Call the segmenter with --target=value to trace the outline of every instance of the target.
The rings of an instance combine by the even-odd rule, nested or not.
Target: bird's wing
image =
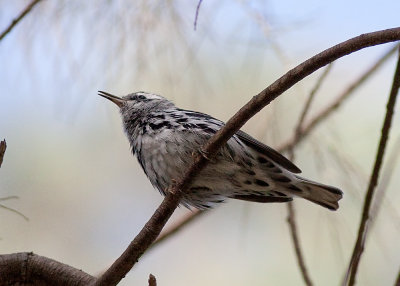
[[[241,130],[239,130],[236,135],[244,144],[262,154],[263,154],[281,166],[294,173],[301,173],[301,170],[295,165],[281,154],[270,147],[262,143]],[[223,122],[207,114],[199,112],[180,109],[182,111],[188,116],[192,118],[196,118],[202,121],[205,119],[208,121],[208,125],[202,126],[198,123],[196,124],[200,127],[206,132],[213,134],[221,128],[224,124]],[[211,128],[204,128],[209,127]]]
[[[236,134],[240,140],[244,143],[249,147],[266,156],[281,166],[294,173],[301,173],[301,170],[289,160],[278,152],[273,149],[270,147],[257,140],[246,133],[240,130],[236,133]]]

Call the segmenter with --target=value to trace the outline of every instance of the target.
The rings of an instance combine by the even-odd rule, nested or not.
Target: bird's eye
[[[137,99],[141,100],[145,100],[147,98],[143,95],[137,95]]]

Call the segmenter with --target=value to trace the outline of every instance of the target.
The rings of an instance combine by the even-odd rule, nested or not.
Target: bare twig
[[[203,214],[207,211],[205,211],[195,210],[179,220],[179,221],[169,228],[161,233],[160,235],[150,248],[152,248],[161,243],[165,240],[165,239],[170,237],[176,233],[182,228],[188,224],[192,222],[198,218]]]
[[[301,134],[301,128],[304,122],[305,118],[309,111],[311,106],[311,104],[317,92],[320,88],[323,82],[324,81],[331,70],[333,63],[332,63],[327,66],[327,67],[317,81],[314,87],[311,91],[305,105],[298,121],[297,128],[296,126],[295,132],[295,136],[296,138],[300,136]]]
[[[381,208],[383,204],[385,194],[394,172],[396,164],[400,156],[400,138],[398,138],[395,143],[392,151],[389,155],[384,169],[383,169],[381,178],[380,183],[377,189],[376,194],[370,214],[371,218],[370,226],[371,230],[375,223],[376,219],[379,214]],[[392,206],[388,206],[390,207],[386,210],[392,210]],[[395,220],[399,222],[400,220]]]
[[[370,210],[376,186],[378,182],[379,175],[388,138],[395,104],[399,88],[400,88],[400,52],[391,90],[387,105],[387,109],[381,133],[381,138],[379,144],[375,161],[369,184],[365,198],[363,210],[356,242],[344,281],[344,285],[354,285],[360,259],[364,249],[365,241],[367,234],[367,228],[370,214]]]
[[[9,33],[10,33],[13,28],[31,11],[33,7],[41,1],[42,0],[33,0],[21,13],[18,17],[13,20],[10,24],[0,35],[0,41]]]
[[[194,30],[196,30],[197,26],[197,22],[199,14],[201,3],[202,5],[202,0],[199,0],[198,4],[197,4],[195,17],[194,24]]]
[[[288,202],[287,205],[288,215],[287,220],[291,234],[292,241],[294,246],[297,260],[303,279],[306,285],[310,286],[313,285],[306,266],[305,261],[300,244],[300,241],[298,236],[297,227],[295,219],[296,216],[293,202]]]
[[[20,216],[27,221],[29,221],[29,218],[22,213],[12,208],[6,206],[2,204],[0,204],[0,208],[2,208],[12,212]]]
[[[151,275],[150,273],[148,281],[149,286],[157,286],[157,282],[155,277],[152,273]]]
[[[313,285],[312,281],[308,272],[306,265],[305,260],[300,243],[300,241],[297,230],[296,219],[295,211],[293,202],[289,202],[287,205],[288,215],[287,222],[288,222],[293,244],[294,245],[297,261],[305,284],[309,286]],[[313,100],[322,83],[328,74],[333,64],[330,64],[324,71],[311,91],[307,99],[302,111],[295,130],[294,134],[295,141],[298,141],[300,134],[301,127],[307,114],[309,111]],[[290,160],[294,160],[294,144],[288,151]]]
[[[3,141],[0,141],[0,169],[3,161],[3,159],[7,146],[5,138]]]
[[[328,49],[304,62],[287,73],[265,89],[239,110],[205,145],[202,149],[208,158],[212,158],[223,144],[232,136],[253,116],[272,101],[295,84],[313,72],[339,58],[364,48],[394,41],[400,40],[400,28],[395,28],[361,35]],[[171,187],[163,201],[150,219],[124,252],[96,282],[95,285],[116,285],[127,273],[133,266],[149,246],[153,243],[172,214],[180,202],[188,185],[193,181],[195,177],[206,165],[208,161],[205,157],[200,154],[195,154],[192,165],[187,170],[180,180]]]
[[[365,72],[356,80],[351,84],[330,104],[326,108],[322,110],[300,129],[299,135],[295,135],[282,146],[282,151],[286,151],[292,147],[293,145],[298,143],[305,139],[307,135],[325,119],[341,106],[345,100],[349,98],[351,94],[367,80],[380,66],[394,54],[397,49],[398,45],[395,45],[379,59]]]

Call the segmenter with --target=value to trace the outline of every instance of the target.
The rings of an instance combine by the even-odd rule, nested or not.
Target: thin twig
[[[2,204],[0,204],[0,208],[2,208],[12,212],[20,216],[27,221],[29,221],[29,218],[22,213],[12,208],[6,206]]]
[[[378,216],[384,201],[385,194],[387,190],[395,169],[395,167],[400,156],[400,138],[398,138],[395,143],[393,149],[389,155],[386,163],[384,168],[382,172],[380,183],[377,189],[375,198],[373,202],[373,206],[371,208],[371,213],[370,211],[371,216],[370,229],[372,229],[375,224],[377,217]],[[390,207],[386,209],[389,211],[393,208]],[[400,220],[395,220],[399,222]]]
[[[297,128],[296,126],[295,133],[295,137],[299,137],[301,133],[301,128],[304,122],[305,118],[309,111],[311,106],[311,104],[317,92],[320,88],[323,82],[324,81],[331,70],[333,63],[330,63],[325,69],[317,81],[314,87],[311,91],[309,95],[305,105],[298,121]]]
[[[31,11],[33,7],[41,1],[42,0],[33,0],[21,13],[18,17],[13,20],[10,24],[0,35],[0,41],[9,33],[10,33],[13,28]]]
[[[199,14],[201,3],[202,5],[202,0],[199,0],[198,4],[197,4],[195,17],[194,24],[194,30],[196,30],[197,26],[197,22]]]
[[[153,248],[161,243],[166,239],[172,236],[177,233],[180,229],[184,227],[198,218],[203,214],[207,212],[205,211],[195,210],[182,218],[177,222],[169,228],[162,232],[160,235],[152,245],[150,248]]]
[[[310,277],[306,266],[304,257],[302,251],[298,234],[297,229],[297,227],[295,219],[296,216],[293,202],[288,202],[287,205],[288,214],[287,221],[288,222],[292,240],[294,247],[298,264],[304,281],[306,285],[310,286],[313,285],[312,281]]]
[[[307,269],[304,256],[302,250],[300,243],[300,239],[298,235],[295,211],[293,202],[289,202],[287,205],[288,215],[287,222],[288,222],[292,240],[294,247],[298,264],[304,281],[307,286],[312,286],[313,284]],[[313,100],[322,83],[328,74],[331,69],[332,65],[331,63],[324,71],[323,73],[317,81],[314,87],[311,91],[307,99],[302,111],[296,127],[294,132],[295,134],[294,136],[297,142],[300,135],[300,130],[305,118],[309,111]],[[294,160],[294,145],[288,151],[290,160]]]
[[[204,154],[209,158],[213,158],[221,146],[224,144],[253,116],[272,101],[295,84],[318,69],[334,61],[339,58],[364,48],[381,44],[400,40],[400,28],[395,28],[361,35],[339,44],[320,53],[294,68],[265,89],[244,106],[213,136],[209,140],[202,149]],[[124,252],[96,282],[95,285],[102,285],[106,286],[116,285],[129,271],[151,244],[154,242],[164,226],[180,202],[186,189],[208,162],[207,158],[200,154],[196,154],[191,165],[183,175],[170,189],[161,204],[150,219]]]
[[[392,120],[395,103],[400,86],[400,52],[391,90],[387,105],[387,109],[381,133],[381,136],[373,169],[364,202],[363,210],[356,242],[344,281],[344,285],[354,285],[358,267],[364,249],[365,241],[367,234],[367,229],[372,201],[378,181],[379,175],[388,138]]]
[[[5,138],[3,141],[0,141],[0,169],[3,161],[3,159],[7,146]]]
[[[398,45],[395,45],[379,59],[367,70],[356,80],[351,84],[330,104],[326,108],[322,110],[310,120],[300,129],[300,133],[296,139],[296,134],[282,146],[282,151],[286,151],[292,147],[293,145],[298,143],[305,139],[307,135],[325,119],[341,106],[345,100],[349,98],[357,88],[361,86],[369,77],[375,73],[380,66],[385,62],[394,54],[398,47]]]
[[[1,196],[0,201],[4,201],[12,199],[19,199],[19,197],[17,196],[8,196],[6,197],[2,197]]]

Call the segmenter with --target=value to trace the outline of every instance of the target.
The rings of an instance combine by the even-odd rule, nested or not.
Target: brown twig
[[[287,205],[288,214],[287,221],[288,222],[292,240],[294,247],[298,264],[304,281],[306,285],[310,286],[313,285],[312,281],[309,275],[305,262],[304,256],[303,256],[299,238],[298,236],[297,227],[295,219],[296,216],[293,202],[288,202]]]
[[[3,141],[0,141],[0,169],[3,161],[3,159],[7,146],[5,138]]]
[[[149,275],[148,284],[150,286],[157,286],[157,282],[155,276],[152,274]]]
[[[41,1],[42,0],[33,0],[21,13],[18,17],[13,20],[10,24],[0,35],[0,41],[9,33],[10,33],[13,28],[31,11],[33,7]]]
[[[199,0],[197,5],[196,10],[194,24],[194,30],[196,30],[197,26],[197,22],[199,14],[201,3],[202,5],[202,0]]]
[[[380,183],[377,189],[375,198],[373,202],[373,206],[371,208],[370,217],[371,215],[370,229],[372,229],[375,224],[377,216],[378,216],[384,201],[385,194],[387,190],[392,177],[394,173],[395,167],[400,156],[400,138],[397,138],[392,151],[388,156],[387,163],[386,161],[385,167],[382,172]],[[393,208],[390,205],[387,210],[389,211]],[[400,222],[397,218],[396,221]]]
[[[208,158],[212,158],[223,144],[232,136],[253,116],[272,101],[295,84],[313,72],[339,58],[364,48],[394,41],[400,40],[400,28],[396,28],[365,34],[356,37],[328,49],[304,62],[287,73],[265,89],[239,110],[205,145],[202,149]],[[206,165],[208,161],[203,155],[197,154],[194,158],[193,163],[179,181],[171,187],[163,201],[150,219],[124,252],[96,282],[95,285],[116,285],[128,272],[138,260],[147,248],[153,243],[172,214],[180,202],[188,185],[192,182],[195,177]]]
[[[297,228],[295,211],[293,202],[289,202],[287,205],[288,215],[287,222],[288,222],[292,240],[294,247],[298,264],[304,281],[307,286],[312,286],[313,284],[307,269],[298,234]],[[305,118],[309,111],[313,100],[322,83],[328,74],[331,69],[332,65],[331,63],[324,71],[323,73],[317,81],[314,87],[311,91],[307,99],[302,111],[295,130],[294,134],[295,141],[298,141],[300,134],[301,127],[303,123]],[[288,151],[290,160],[294,160],[294,144]]]
[[[359,87],[373,74],[377,71],[380,66],[394,54],[397,49],[398,45],[396,45],[387,52],[380,58],[367,70],[357,79],[351,84],[330,104],[326,108],[322,110],[300,129],[299,135],[295,135],[282,146],[282,151],[286,151],[290,149],[293,145],[298,143],[305,139],[307,135],[325,119],[341,106],[345,100],[349,98],[352,93]]]
[[[381,133],[381,136],[373,169],[364,202],[363,210],[356,242],[344,281],[344,285],[354,285],[358,267],[364,249],[365,241],[367,234],[367,229],[372,201],[378,181],[379,175],[388,138],[392,120],[395,103],[400,86],[400,52],[391,90],[387,105],[387,109]]]
[[[298,121],[298,123],[295,130],[295,138],[298,138],[301,134],[301,128],[304,122],[305,118],[309,111],[311,106],[311,104],[317,92],[320,88],[323,82],[324,81],[331,70],[333,63],[332,63],[327,66],[327,67],[317,81],[315,85],[311,91],[309,95],[305,105]]]

